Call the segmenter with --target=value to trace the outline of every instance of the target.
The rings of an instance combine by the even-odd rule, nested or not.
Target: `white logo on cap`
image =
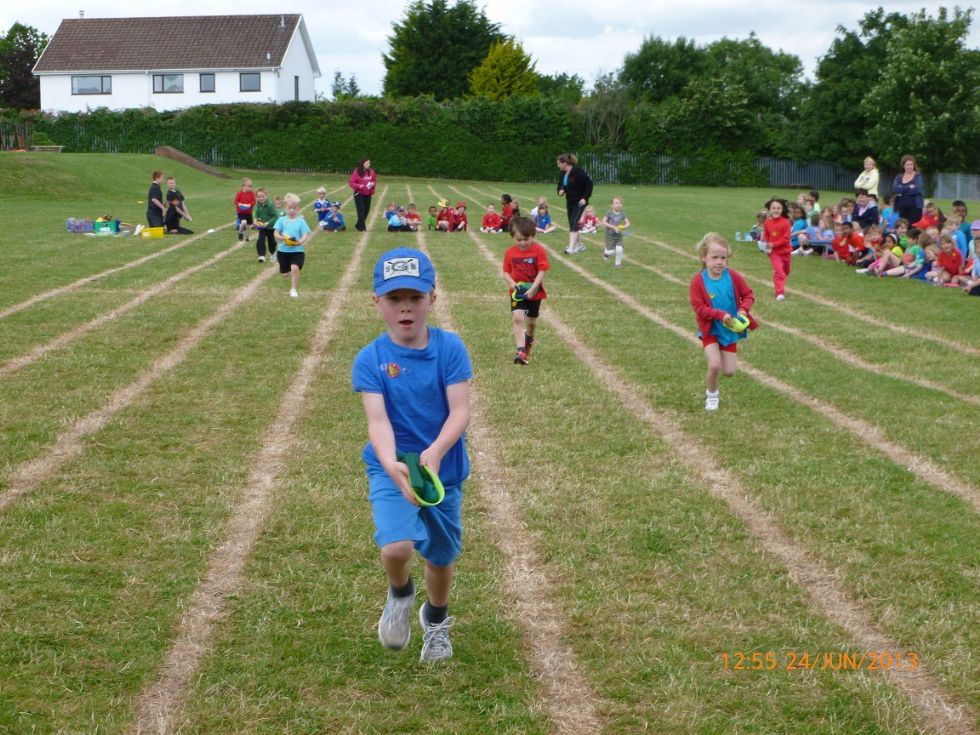
[[[420,263],[418,258],[411,257],[389,260],[384,262],[383,273],[383,279],[386,281],[392,278],[406,276],[420,278]]]

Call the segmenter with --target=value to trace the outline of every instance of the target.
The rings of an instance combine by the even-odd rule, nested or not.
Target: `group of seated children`
[[[896,277],[920,280],[943,286],[959,287],[968,292],[980,295],[980,265],[976,256],[976,244],[980,239],[980,220],[968,222],[966,204],[959,200],[953,202],[953,214],[947,218],[934,202],[927,201],[920,219],[912,223],[900,217],[892,206],[892,197],[884,197],[884,208],[879,211],[877,198],[860,188],[853,197],[846,197],[828,209],[820,210],[818,191],[800,195],[796,203],[784,205],[790,216],[792,255],[807,255],[817,253],[855,267],[857,273],[882,277]],[[757,212],[756,224],[743,239],[759,241],[769,211]]]
[[[317,217],[319,229],[324,232],[335,232],[346,231],[346,227],[344,215],[341,211],[341,201],[330,202],[327,198],[327,193],[325,188],[321,187],[317,191],[317,198],[313,204],[313,209]]]
[[[488,204],[481,225],[481,232],[493,234],[504,232],[509,232],[511,221],[521,216],[519,203],[506,193],[501,195],[501,210],[498,214],[494,204]]]

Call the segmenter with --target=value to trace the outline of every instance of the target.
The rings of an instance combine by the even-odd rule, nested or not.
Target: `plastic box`
[[[118,231],[119,224],[118,220],[106,220],[102,221],[97,221],[93,223],[93,232],[98,234],[103,233],[117,233]]]
[[[151,228],[144,228],[140,233],[140,237],[145,238],[163,238],[165,234],[165,230],[164,227],[153,227]]]

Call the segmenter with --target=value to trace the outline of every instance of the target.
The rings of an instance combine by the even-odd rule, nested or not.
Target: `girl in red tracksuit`
[[[737,341],[748,337],[747,330],[737,331],[733,317],[746,317],[749,322],[748,330],[758,326],[750,311],[754,301],[754,294],[742,275],[727,267],[731,251],[728,243],[720,234],[711,232],[705,235],[697,247],[704,268],[691,279],[689,294],[691,305],[697,317],[698,335],[701,340],[708,366],[706,381],[706,395],[705,410],[717,411],[719,402],[719,385],[721,374],[730,377],[735,374],[737,366]]]
[[[773,198],[765,205],[770,215],[763,225],[762,239],[767,245],[766,252],[769,257],[773,271],[773,282],[777,301],[783,301],[785,297],[785,283],[790,272],[791,262],[791,225],[788,215],[786,200]]]

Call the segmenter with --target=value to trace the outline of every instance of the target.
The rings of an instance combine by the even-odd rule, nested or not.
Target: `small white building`
[[[302,15],[262,15],[63,19],[32,71],[40,80],[41,109],[50,112],[81,112],[103,106],[112,110],[150,107],[161,111],[180,109],[203,104],[306,101],[315,100],[314,80],[321,74]]]

